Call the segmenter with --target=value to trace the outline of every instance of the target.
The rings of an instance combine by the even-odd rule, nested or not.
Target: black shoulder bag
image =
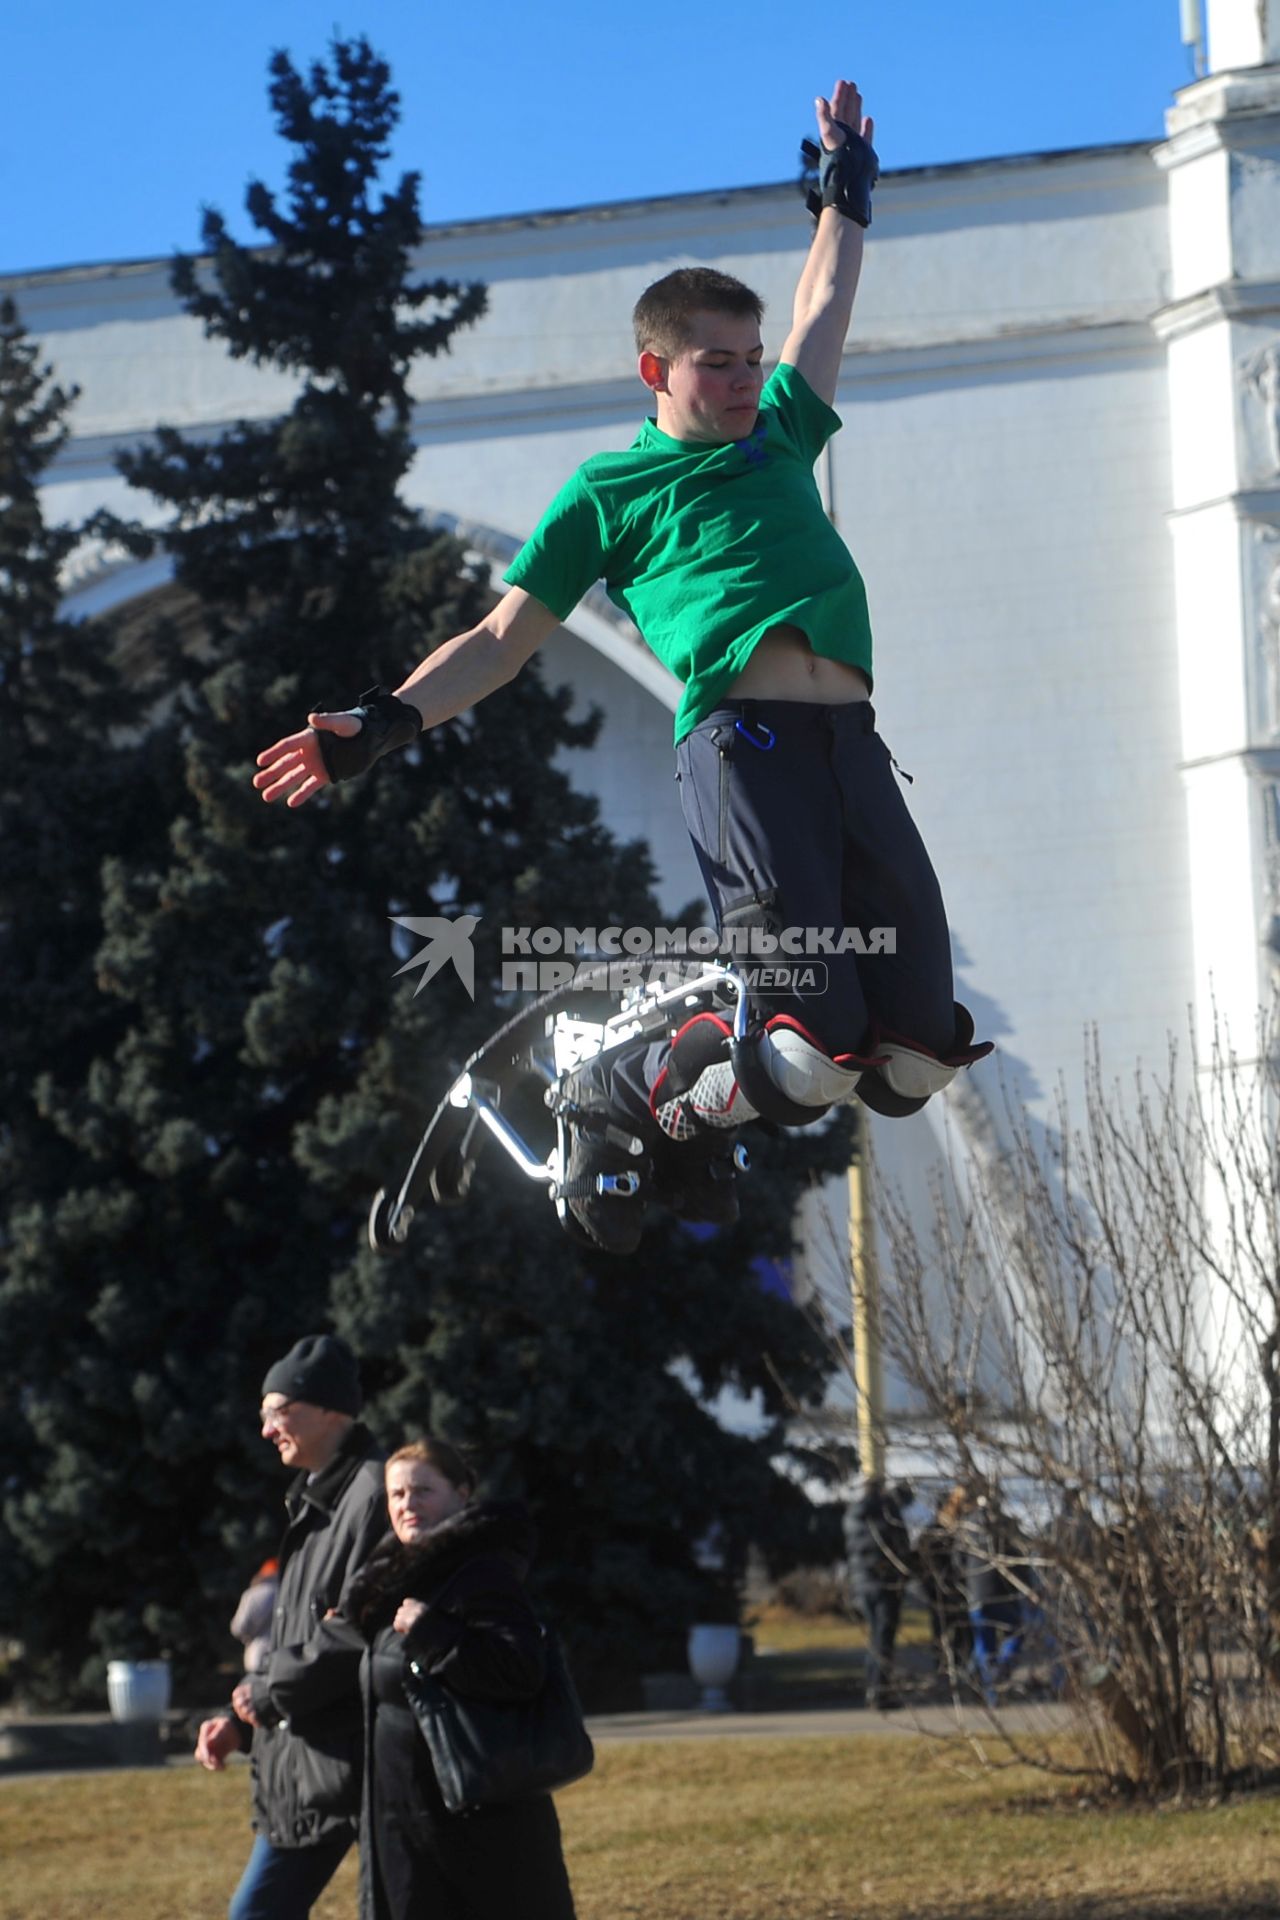
[[[537,1696],[527,1702],[497,1703],[458,1695],[414,1661],[406,1664],[404,1690],[428,1750],[446,1808],[456,1814],[554,1792],[589,1773],[594,1765],[594,1747],[583,1721],[581,1706],[558,1636],[540,1625],[546,1659],[544,1683]]]

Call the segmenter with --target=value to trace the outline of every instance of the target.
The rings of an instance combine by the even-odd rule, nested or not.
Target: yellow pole
[[[857,1409],[859,1468],[865,1476],[883,1477],[885,1448],[881,1348],[880,1294],[868,1173],[868,1133],[866,1115],[855,1108],[855,1129],[848,1178],[853,1354]],[[838,528],[833,442],[827,441],[820,470],[822,494],[827,517]]]
[[[882,1374],[880,1292],[869,1181],[867,1124],[865,1116],[859,1112],[848,1176],[853,1359],[857,1404],[858,1447],[860,1470],[866,1476],[883,1477],[885,1447]]]

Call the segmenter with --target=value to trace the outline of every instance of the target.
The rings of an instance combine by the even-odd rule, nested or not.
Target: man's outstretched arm
[[[795,293],[792,325],[780,358],[801,372],[811,389],[830,406],[834,402],[840,366],[862,262],[865,229],[832,206],[825,206],[819,216],[817,229]],[[855,84],[841,80],[834,88],[830,100],[820,97],[815,103],[820,137],[824,149],[830,151],[844,144],[846,126],[870,144],[875,122],[863,117],[861,96]]]
[[[396,698],[418,711],[423,730],[440,724],[463,712],[515,677],[523,665],[559,625],[557,617],[535,597],[513,586],[479,625],[445,642],[422,662],[396,691]],[[259,771],[252,782],[268,803],[284,797],[290,807],[300,806],[332,781],[319,736],[325,733],[347,741],[362,733],[362,721],[352,712],[313,712],[305,729],[278,741],[258,756]]]

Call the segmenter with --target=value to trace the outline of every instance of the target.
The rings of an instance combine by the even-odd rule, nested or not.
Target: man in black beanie
[[[381,1453],[357,1418],[362,1403],[357,1362],[347,1345],[330,1334],[307,1335],[267,1371],[262,1387],[261,1432],[295,1474],[286,1496],[287,1526],[279,1552],[280,1584],[265,1666],[234,1688],[230,1711],[202,1723],[195,1758],[209,1770],[220,1770],[231,1753],[249,1748],[253,1772],[254,1849],[230,1907],[230,1920],[289,1920],[308,1914],[356,1836],[360,1799],[361,1707],[358,1688],[358,1655],[316,1631],[328,1611],[337,1606],[346,1581],[388,1529]]]

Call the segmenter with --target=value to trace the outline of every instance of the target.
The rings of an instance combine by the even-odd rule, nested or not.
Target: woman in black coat
[[[852,1601],[868,1624],[868,1643],[865,1666],[866,1705],[883,1710],[898,1705],[892,1682],[895,1644],[905,1592],[915,1566],[903,1513],[912,1500],[912,1490],[905,1482],[889,1490],[878,1476],[866,1477],[844,1518]]]
[[[541,1631],[522,1589],[536,1541],[531,1518],[520,1503],[476,1501],[471,1474],[453,1448],[429,1438],[398,1450],[385,1465],[392,1532],[347,1589],[342,1611],[367,1644],[361,1672],[366,1714],[366,1764],[361,1830],[360,1920],[564,1920],[575,1917],[555,1809],[549,1794],[457,1815],[446,1808],[402,1683],[409,1660],[457,1693],[491,1701],[526,1701],[538,1692],[546,1670]]]

